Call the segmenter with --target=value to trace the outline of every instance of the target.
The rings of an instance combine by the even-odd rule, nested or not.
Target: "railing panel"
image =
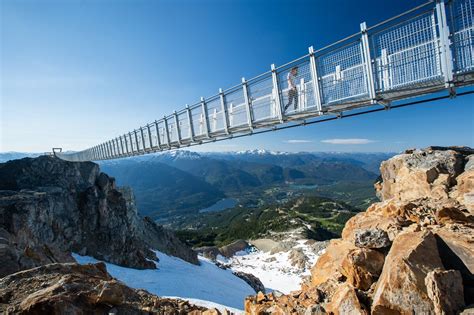
[[[398,24],[381,30],[374,34],[370,35],[372,46],[372,52],[375,59],[375,66],[376,84],[377,92],[382,92],[400,89],[408,87],[416,87],[425,86],[428,84],[436,84],[442,81],[442,70],[441,66],[437,24],[434,11],[431,10],[420,15],[413,17]]]
[[[267,120],[273,120],[278,118],[278,113],[276,109],[275,95],[273,89],[273,85],[271,73],[252,81],[249,81],[247,86],[248,86],[249,99],[253,117],[254,122],[259,122]]]
[[[242,88],[241,88],[225,93],[225,100],[228,112],[229,118],[229,124],[230,128],[236,127],[240,127],[248,124],[247,114],[244,96]]]
[[[343,46],[326,52],[316,57],[316,64],[319,77],[322,99],[322,106],[325,107],[332,105],[342,104],[361,99],[365,99],[369,98],[368,91],[366,70],[362,50],[362,46],[360,40],[355,40]]]
[[[166,131],[165,127],[164,122],[165,121],[162,120],[158,121],[158,129],[159,139],[162,146],[168,145],[167,144],[167,138]]]
[[[166,121],[167,121],[169,135],[170,141],[171,143],[178,142],[178,135],[175,122],[173,116],[169,116]]]
[[[195,137],[202,137],[206,135],[206,122],[201,104],[197,106],[193,106],[190,110],[191,110],[191,115],[194,134]]]
[[[294,62],[293,62],[283,67],[277,68],[277,74],[280,97],[282,105],[282,110],[284,115],[289,115],[296,114],[315,109],[316,105],[313,88],[310,61],[309,56]],[[290,79],[295,85],[297,89],[290,88]]]
[[[474,0],[456,0],[451,3],[450,9],[451,17],[452,38],[455,64],[454,63],[456,73],[464,73],[474,71]]]
[[[188,119],[187,112],[185,111],[177,114],[179,127],[180,131],[181,139],[184,140],[188,140],[191,138],[190,131],[189,121]]]
[[[151,141],[153,148],[159,147],[157,146],[159,145],[158,142],[156,129],[156,125],[153,123],[151,123],[149,128],[150,128],[151,137]]]
[[[130,138],[130,134],[125,134],[127,135],[124,135],[126,143],[126,149],[127,153],[131,154],[132,152],[132,143]]]
[[[212,133],[214,132],[223,131],[224,129],[224,115],[219,97],[218,96],[211,99],[207,100],[206,99],[207,112],[210,132]]]

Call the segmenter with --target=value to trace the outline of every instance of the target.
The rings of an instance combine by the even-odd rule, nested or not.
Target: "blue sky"
[[[370,26],[423,2],[416,0],[380,1],[376,0],[290,1],[142,1],[107,0],[57,1],[0,0],[1,19],[0,118],[0,151],[48,151],[54,146],[75,150],[86,148],[140,126],[182,107],[187,103],[194,103],[201,97],[215,94],[220,87],[225,88],[237,84],[242,76],[249,78],[269,69],[271,63],[282,64],[307,53],[308,46],[322,47],[358,31],[360,22],[365,21]],[[222,142],[197,148],[204,151],[236,150],[258,148],[292,151],[399,151],[407,148],[434,145],[474,145],[474,95],[412,107]],[[332,139],[367,139],[356,141],[336,141]]]

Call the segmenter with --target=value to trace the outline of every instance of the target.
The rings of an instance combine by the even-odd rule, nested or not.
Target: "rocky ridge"
[[[0,277],[18,271],[51,263],[72,262],[71,251],[123,266],[141,269],[146,268],[155,268],[156,255],[150,248],[156,249],[181,258],[193,263],[198,263],[196,254],[179,241],[173,234],[150,220],[140,218],[135,207],[133,195],[130,189],[117,189],[114,179],[101,172],[97,164],[89,162],[83,163],[70,163],[48,155],[35,158],[26,158],[0,164],[0,250],[1,254]]]
[[[173,315],[178,314],[209,315],[231,314],[227,311],[221,312],[216,309],[208,309],[191,304],[187,301],[179,299],[161,298],[151,294],[144,290],[131,289],[108,274],[104,263],[81,265],[73,263],[56,263],[38,267],[13,274],[0,279],[0,314],[75,314],[79,315],[86,314],[116,314],[131,315],[160,314]]]
[[[433,147],[422,150],[410,150],[381,163],[381,181],[375,185],[381,201],[372,205],[364,212],[357,214],[346,223],[341,239],[332,240],[312,269],[311,278],[298,290],[287,295],[269,294],[259,294],[246,300],[245,309],[248,314],[435,314],[457,314],[474,301],[474,180],[474,150],[467,148],[450,148]]]

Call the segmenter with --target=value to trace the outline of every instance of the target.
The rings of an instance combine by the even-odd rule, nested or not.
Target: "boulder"
[[[366,230],[360,230],[356,231],[355,236],[355,246],[363,248],[373,248],[371,249],[390,247],[391,243],[387,233],[383,230],[379,229],[368,229]]]
[[[434,313],[435,307],[433,302],[429,297],[425,283],[425,279],[428,273],[434,270],[444,268],[439,255],[435,237],[430,231],[421,231],[419,232],[403,232],[396,237],[388,254],[385,259],[385,263],[381,274],[376,286],[373,298],[372,310],[373,314],[386,314],[392,312],[396,312],[404,314],[430,314]]]
[[[332,297],[331,302],[326,304],[325,308],[326,312],[336,315],[343,315],[347,314],[356,315],[363,315],[368,314],[367,310],[362,306],[357,297],[355,290],[351,285],[345,283],[340,285]]]
[[[289,254],[289,260],[291,265],[299,269],[299,270],[303,270],[306,269],[306,265],[308,260],[308,257],[306,256],[301,248],[296,248],[298,249],[292,249]]]
[[[433,231],[437,237],[439,237],[440,241],[448,247],[457,257],[464,265],[471,274],[474,274],[474,228],[466,225],[455,224],[451,225],[434,228]],[[452,261],[453,257],[450,257]]]
[[[404,224],[406,224],[400,215],[404,212],[404,203],[397,201],[391,200],[373,204],[364,212],[359,213],[351,218],[347,221],[342,232],[342,239],[352,242],[355,242],[357,232],[361,230],[368,230],[375,229],[382,230],[386,232],[390,240],[393,240],[397,234],[401,231]]]
[[[223,256],[228,258],[234,256],[234,254],[240,251],[243,251],[249,248],[249,244],[246,241],[242,240],[237,240],[230,244],[220,247],[219,250],[220,252]]]
[[[346,255],[341,264],[341,273],[347,278],[346,282],[347,282],[356,288],[363,290],[368,290],[371,286],[378,278],[382,270],[384,263],[384,255],[378,251],[365,248],[357,248],[349,251]]]
[[[346,256],[348,252],[352,250],[357,249],[353,243],[345,240],[335,239],[331,240],[324,254],[320,256],[316,263],[311,270],[311,282],[313,286],[317,286],[322,284],[329,280],[335,280],[340,279],[342,275],[341,271],[342,267],[342,262]]]
[[[456,178],[457,185],[451,194],[453,198],[454,198],[462,205],[464,205],[470,214],[470,215],[474,215],[474,166],[470,166],[468,170],[466,164],[466,170]],[[470,163],[474,165],[474,156],[470,156],[472,157],[469,159]]]
[[[462,279],[460,272],[456,270],[433,270],[426,275],[425,284],[427,288],[427,292],[434,305],[434,314],[438,315],[451,314],[456,314],[464,308],[464,297]]]
[[[463,171],[465,162],[463,154],[454,149],[440,150],[433,150],[433,148],[429,148],[424,150],[417,150],[410,153],[397,155],[390,159],[381,163],[380,171],[383,184],[378,186],[378,195],[383,200],[393,199],[407,201],[428,197],[434,199],[439,199],[448,198],[449,189],[456,184],[455,178]]]
[[[260,292],[265,293],[265,287],[258,277],[255,276],[251,274],[237,271],[233,271],[232,273],[236,276],[242,279],[255,290],[256,294]]]

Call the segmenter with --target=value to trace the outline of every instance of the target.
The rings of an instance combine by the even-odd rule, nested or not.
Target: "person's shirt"
[[[296,83],[295,85],[296,80],[295,76],[291,71],[289,72],[288,73],[287,77],[288,87],[291,88],[296,88]]]

